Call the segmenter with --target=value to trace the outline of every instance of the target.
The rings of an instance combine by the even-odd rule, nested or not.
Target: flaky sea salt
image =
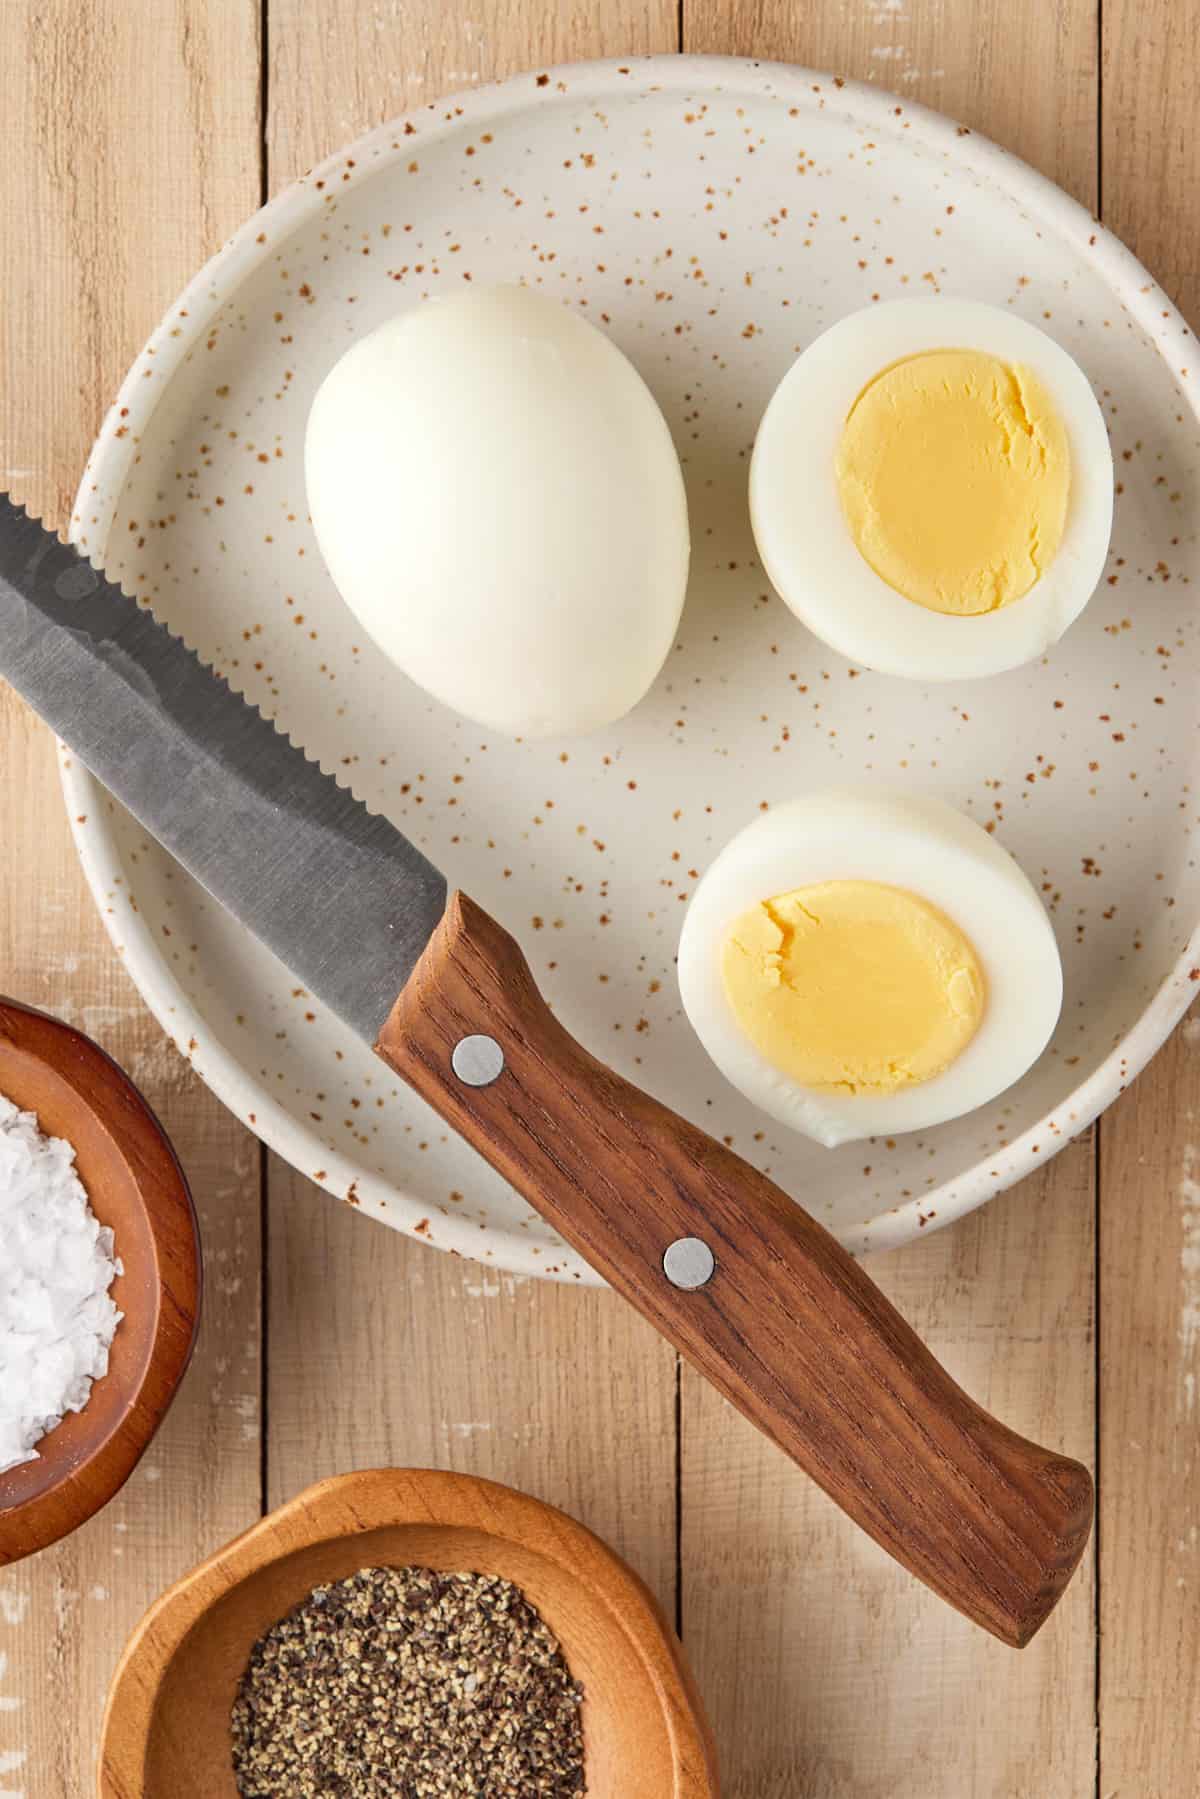
[[[113,1233],[97,1221],[74,1167],[74,1150],[68,1142],[41,1134],[35,1114],[23,1112],[0,1094],[0,1472],[37,1457],[36,1443],[69,1412],[86,1406],[94,1380],[107,1373],[109,1348],[121,1316],[107,1291],[122,1265],[113,1257]]]

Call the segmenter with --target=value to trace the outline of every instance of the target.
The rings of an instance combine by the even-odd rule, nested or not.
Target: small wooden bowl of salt
[[[95,1380],[82,1410],[70,1411],[36,1443],[34,1456],[0,1472],[0,1567],[40,1550],[74,1530],[107,1503],[130,1475],[165,1414],[190,1358],[199,1312],[201,1269],[196,1219],[185,1178],[160,1123],[131,1082],[101,1049],[81,1033],[46,1015],[0,996],[0,1094],[21,1113],[34,1113],[43,1139],[63,1139],[74,1151],[74,1167],[96,1221],[113,1232],[113,1254],[121,1264],[108,1296],[123,1316],[109,1346],[107,1373]]]
[[[506,1739],[510,1724],[499,1697],[507,1657],[503,1647],[490,1664],[454,1654],[441,1665],[452,1672],[426,1715],[454,1733],[433,1746],[447,1760],[433,1765],[419,1791],[451,1772],[450,1791],[509,1795],[586,1793],[588,1799],[717,1799],[719,1789],[712,1735],[680,1644],[644,1583],[613,1551],[574,1519],[530,1495],[469,1475],[415,1469],[376,1469],[323,1480],[260,1521],[162,1595],[134,1633],[113,1678],[102,1731],[99,1771],[100,1799],[237,1799],[239,1792],[377,1791],[369,1770],[382,1766],[400,1791],[423,1726],[411,1668],[443,1640],[449,1595],[457,1586],[479,1581],[486,1593],[504,1589],[496,1613],[524,1612],[548,1637],[575,1689],[581,1757],[564,1782],[541,1761],[536,1779],[481,1772],[468,1747],[477,1702],[492,1738]],[[277,1743],[292,1711],[300,1724],[285,1753],[337,1736],[338,1774],[269,1771],[247,1782],[234,1771],[239,1714],[256,1671],[274,1684],[256,1716],[263,1735]],[[340,1649],[332,1628],[352,1610],[344,1596],[367,1585],[400,1593],[401,1618],[370,1596]],[[418,1595],[431,1587],[442,1594],[441,1610],[423,1610]],[[340,1701],[328,1698],[341,1668],[351,1670]],[[370,1739],[383,1730],[376,1760]],[[311,1634],[297,1638],[297,1619]]]

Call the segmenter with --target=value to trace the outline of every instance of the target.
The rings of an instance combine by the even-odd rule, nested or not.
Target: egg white
[[[639,373],[609,337],[567,306],[521,286],[497,286],[424,301],[357,341],[331,368],[314,398],[305,437],[306,484],[313,527],[332,580],[366,632],[399,668],[439,701],[488,728],[524,738],[583,733],[613,722],[637,704],[652,685],[675,638],[688,577],[689,535],[683,478],[666,419]]]
[[[1003,309],[950,297],[930,297],[885,303],[851,314],[827,331],[802,353],[773,394],[758,430],[750,472],[750,503],[754,535],[764,568],[783,601],[823,641],[855,663],[882,673],[927,681],[947,681],[996,674],[1036,659],[1060,638],[1087,604],[1103,573],[1112,527],[1114,466],[1103,415],[1087,378],[1069,355],[1043,332]],[[1064,534],[1056,556],[1028,594],[996,611],[965,617],[940,614],[907,599],[879,577],[857,548],[844,517],[836,482],[836,454],[846,418],[863,389],[886,368],[911,356],[940,348],[977,350],[1032,370],[1058,411],[1070,442],[1071,480]]]
[[[766,813],[732,839],[704,873],[688,909],[679,943],[678,978],[685,1011],[711,1059],[734,1087],[770,1116],[830,1147],[869,1136],[897,1135],[960,1117],[1006,1090],[1037,1060],[1053,1033],[1062,1005],[1062,969],[1052,928],[1038,895],[1012,856],[976,823],[937,799],[895,791],[843,789],[810,793]],[[801,1086],[766,1060],[743,1034],[723,987],[720,957],[729,927],[755,904],[799,887],[831,880],[863,880],[910,890],[941,909],[970,938],[987,982],[986,1009],[976,1035],[943,1074],[890,1095],[822,1093]]]

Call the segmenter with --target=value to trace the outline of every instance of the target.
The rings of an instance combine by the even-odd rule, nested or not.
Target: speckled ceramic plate
[[[1015,160],[949,122],[877,92],[782,66],[668,57],[536,73],[423,109],[373,133],[290,188],[243,229],[190,286],[139,357],[99,438],[82,484],[72,530],[165,619],[520,936],[552,1004],[592,1049],[767,1169],[855,1249],[899,1243],[968,1211],[1050,1155],[1117,1093],[1165,1037],[1194,990],[1200,887],[1195,861],[1197,388],[1192,336],[1142,269],[1075,204]],[[518,277],[560,297],[610,333],[644,373],[670,419],[689,479],[695,569],[679,642],[653,692],[626,722],[583,740],[515,745],[483,733],[405,683],[367,643],[328,581],[306,520],[301,441],[312,392],[351,340],[429,294]],[[765,401],[798,350],[845,311],[891,296],[942,291],[1006,304],[1062,341],[1092,378],[1111,424],[1120,482],[1111,570],[1085,616],[1044,664],[988,681],[930,689],[853,669],[808,635],[770,592],[754,558],[746,505],[747,456]],[[811,784],[851,779],[907,780],[992,824],[1045,892],[1064,957],[1067,1003],[1053,1047],[1014,1090],[966,1119],[917,1136],[827,1152],[770,1124],[721,1080],[681,1017],[672,963],[685,900],[714,850],[761,808]],[[531,1212],[165,856],[80,768],[64,764],[64,786],[83,864],[111,932],[146,1000],[216,1093],[301,1171],[404,1231],[514,1270],[590,1279]]]

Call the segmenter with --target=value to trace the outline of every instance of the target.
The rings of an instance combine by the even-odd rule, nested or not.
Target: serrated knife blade
[[[0,494],[0,674],[26,698],[86,766],[215,898],[227,907],[284,961],[300,981],[371,1044],[445,909],[448,885],[438,870],[385,818],[371,813],[120,588],[8,498]]]

